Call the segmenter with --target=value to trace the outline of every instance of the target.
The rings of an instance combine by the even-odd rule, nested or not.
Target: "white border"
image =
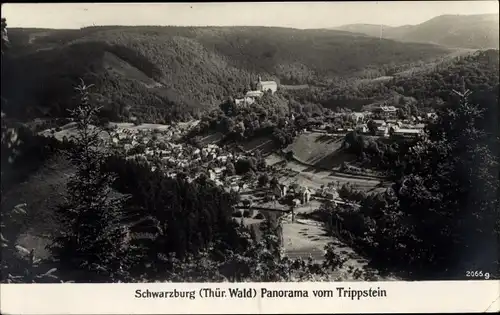
[[[122,284],[0,284],[0,313],[5,314],[185,314],[272,313],[277,314],[300,313],[349,313],[456,312],[500,312],[500,280],[482,280],[478,281],[377,282],[353,282],[279,283],[166,283]],[[337,294],[331,298],[318,298],[313,296],[312,290],[332,290],[336,292],[339,287],[350,288],[354,290],[364,290],[379,287],[387,291],[387,297],[354,299],[346,298],[339,298]],[[203,288],[219,288],[226,293],[228,288],[256,288],[257,298],[200,298],[199,290]],[[192,300],[177,298],[134,298],[135,292],[139,289],[154,291],[181,290],[196,290],[196,298]],[[288,290],[308,290],[309,298],[259,298],[261,288]]]

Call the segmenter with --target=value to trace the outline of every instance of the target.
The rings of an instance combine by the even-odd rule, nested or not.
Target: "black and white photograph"
[[[500,276],[500,179],[499,14],[497,1],[369,1],[365,2],[87,3],[2,3],[1,84],[1,284],[201,283],[374,282],[498,280]],[[373,294],[385,295],[383,288]]]

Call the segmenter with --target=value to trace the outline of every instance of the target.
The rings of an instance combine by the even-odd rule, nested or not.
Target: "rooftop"
[[[385,111],[396,111],[396,107],[392,106],[380,106],[380,110]]]
[[[260,91],[248,91],[246,94],[247,98],[249,95],[250,97],[255,96],[259,97],[263,95],[264,93]]]
[[[399,134],[417,134],[421,133],[421,131],[417,129],[398,129],[394,131],[394,133]]]

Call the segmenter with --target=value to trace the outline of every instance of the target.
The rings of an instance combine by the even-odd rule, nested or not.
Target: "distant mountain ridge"
[[[417,25],[407,25],[395,27],[385,25],[365,24],[353,24],[340,26],[332,29],[365,34],[369,36],[408,42],[416,42],[436,44],[448,47],[459,48],[482,49],[499,48],[499,14],[480,14],[478,15],[443,15],[436,17]]]

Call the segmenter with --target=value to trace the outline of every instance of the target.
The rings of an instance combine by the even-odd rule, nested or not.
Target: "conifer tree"
[[[86,271],[84,275],[85,280],[104,282],[118,280],[123,276],[122,267],[127,263],[126,256],[128,240],[128,230],[121,225],[124,197],[112,197],[110,186],[115,178],[111,172],[105,171],[103,166],[110,153],[107,151],[102,129],[96,126],[96,117],[99,109],[91,104],[89,98],[89,87],[82,82],[76,89],[80,92],[81,104],[71,111],[71,115],[77,125],[77,135],[72,137],[72,146],[68,151],[68,156],[76,171],[67,186],[67,194],[65,202],[61,204],[57,212],[62,224],[61,231],[50,248],[61,265],[61,269],[81,270]]]

